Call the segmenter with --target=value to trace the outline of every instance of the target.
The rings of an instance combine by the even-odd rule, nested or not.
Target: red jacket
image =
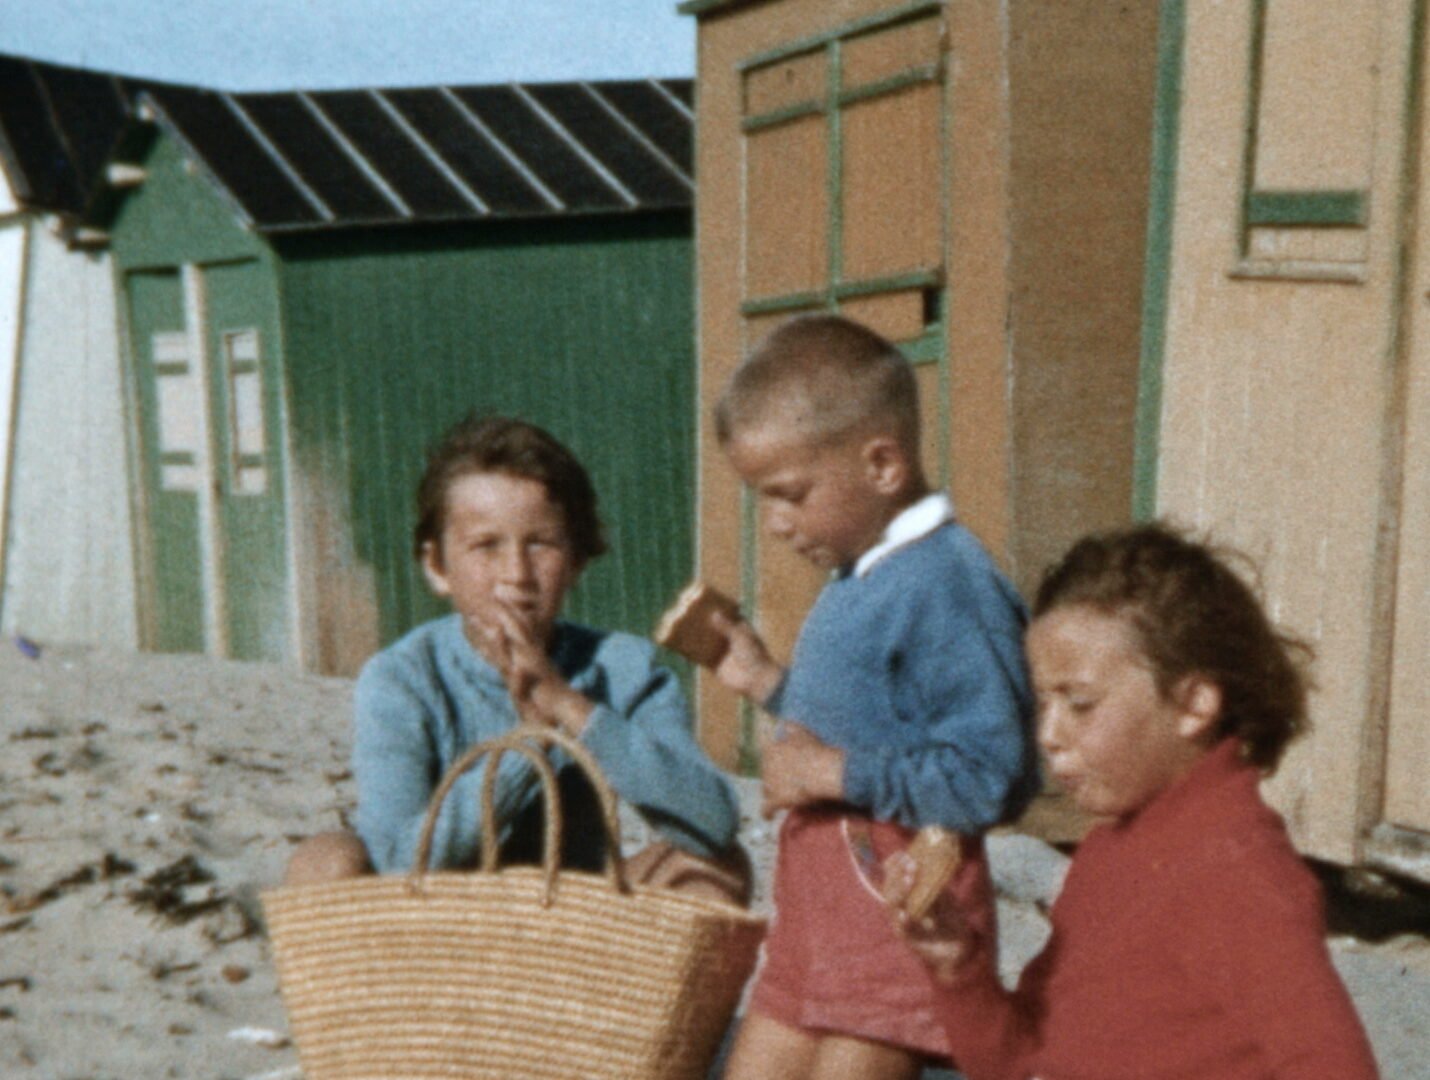
[[[987,964],[973,981],[946,992],[945,1020],[956,1063],[971,1080],[1375,1080],[1378,1072],[1365,1032],[1327,953],[1321,889],[1293,849],[1281,820],[1259,797],[1259,773],[1239,760],[1236,741],[1225,741],[1132,818],[1095,828],[1081,844],[1053,910],[1049,945],[1024,971],[1015,994],[1004,992]]]

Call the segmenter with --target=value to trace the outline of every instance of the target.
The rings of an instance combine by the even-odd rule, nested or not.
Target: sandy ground
[[[299,1080],[262,928],[258,892],[275,883],[296,838],[339,825],[353,798],[346,763],[350,682],[299,675],[278,667],[43,646],[34,657],[7,639],[0,646],[0,1076],[62,1080]],[[1377,942],[1337,936],[1332,947],[1370,1030],[1387,1080],[1430,1080],[1430,945],[1423,936],[1402,933]],[[1037,948],[1046,929],[1041,912],[1055,893],[1065,859],[1029,836],[996,837],[993,852],[1010,971]],[[770,829],[749,815],[744,830],[762,868],[768,867]],[[754,786],[746,782],[741,792],[753,807]]]

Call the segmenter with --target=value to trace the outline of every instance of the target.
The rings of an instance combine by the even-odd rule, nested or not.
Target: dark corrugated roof
[[[74,215],[82,210],[102,174],[103,165],[116,144],[138,94],[152,83],[0,55],[0,159],[19,197],[27,206]]]
[[[76,215],[89,205],[108,157],[137,107],[183,142],[224,190],[247,223],[264,232],[367,225],[688,208],[692,200],[693,85],[690,80],[645,80],[273,93],[231,93],[134,80],[0,55],[0,150],[22,200],[30,206]]]

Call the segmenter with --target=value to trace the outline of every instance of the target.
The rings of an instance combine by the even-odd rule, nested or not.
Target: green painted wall
[[[454,420],[472,408],[520,415],[550,429],[585,461],[597,486],[612,551],[589,567],[573,596],[567,615],[599,625],[647,634],[666,603],[689,577],[693,563],[694,453],[693,273],[690,218],[685,213],[296,236],[279,240],[293,456],[314,514],[325,520],[352,518],[350,548],[322,524],[313,544],[317,591],[331,597],[359,592],[369,575],[376,588],[377,637],[384,643],[444,608],[429,596],[412,557],[413,495],[427,449]],[[318,635],[326,641],[349,630],[341,622],[362,617],[338,603]]]
[[[454,226],[332,231],[270,238],[251,233],[201,168],[189,164],[177,142],[161,134],[143,154],[147,180],[119,200],[109,229],[121,283],[136,270],[168,270],[198,262],[213,279],[240,273],[242,287],[213,299],[211,317],[246,326],[245,304],[262,333],[268,415],[287,414],[286,436],[273,429],[273,449],[292,448],[287,468],[296,481],[292,530],[300,539],[295,588],[314,666],[350,672],[376,648],[445,608],[429,595],[412,556],[413,494],[428,448],[454,420],[472,408],[521,415],[550,429],[580,455],[595,479],[612,551],[588,568],[567,611],[572,618],[644,634],[693,570],[695,415],[691,222],[687,212]],[[293,654],[295,646],[237,580],[231,611],[236,639]],[[248,544],[254,581],[274,579],[282,543],[266,524],[266,544]],[[154,566],[168,530],[158,518],[149,523],[146,568],[151,609],[168,573]],[[155,470],[139,470],[149,490],[140,499],[154,504]],[[153,399],[130,370],[141,408]],[[134,340],[147,341],[150,326],[133,326]],[[192,647],[161,637],[150,645]],[[253,531],[238,521],[238,541]]]
[[[145,182],[123,198],[110,225],[111,247],[116,263],[125,269],[176,266],[184,262],[203,263],[245,258],[271,259],[270,248],[260,237],[243,229],[240,218],[199,167],[188,162],[178,142],[162,135],[153,142],[141,162],[147,173]]]

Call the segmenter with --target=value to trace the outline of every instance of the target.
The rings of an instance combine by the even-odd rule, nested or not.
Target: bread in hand
[[[670,649],[707,668],[718,666],[729,647],[728,637],[712,623],[712,616],[719,611],[732,620],[739,619],[739,608],[735,601],[707,584],[696,581],[686,587],[669,610],[662,616],[653,637],[658,645]]]
[[[938,896],[946,887],[963,860],[959,834],[940,826],[926,826],[918,832],[908,848],[908,853],[917,865],[915,880],[903,905],[908,916],[915,921],[923,919],[931,909]]]

